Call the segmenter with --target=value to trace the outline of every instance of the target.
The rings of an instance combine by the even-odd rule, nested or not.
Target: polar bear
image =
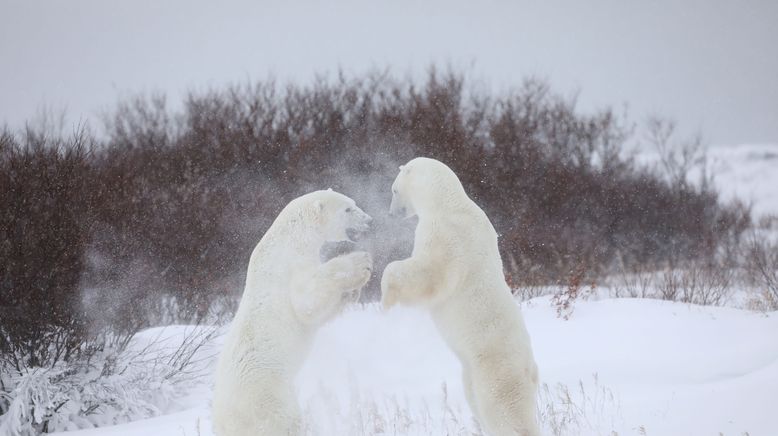
[[[421,306],[428,309],[443,338],[461,362],[465,394],[473,414],[488,435],[539,435],[536,419],[536,402],[538,375],[529,336],[519,309],[505,281],[502,262],[498,249],[497,235],[487,216],[467,195],[460,181],[451,169],[437,160],[426,158],[415,158],[402,167],[393,184],[390,212],[408,217],[419,216],[411,258],[390,263],[384,270],[381,281],[383,308],[388,309],[396,304]]]
[[[321,263],[319,250],[325,242],[350,240],[353,232],[364,232],[372,219],[347,196],[328,190],[309,193],[290,202],[281,212],[251,254],[243,296],[222,350],[216,371],[214,395],[212,406],[213,427],[216,436],[270,435],[275,436],[296,435],[302,433],[300,413],[293,386],[293,380],[306,356],[313,336],[318,327],[336,315],[345,304],[356,300],[362,287],[369,281],[372,268],[371,256],[365,252],[353,252]]]

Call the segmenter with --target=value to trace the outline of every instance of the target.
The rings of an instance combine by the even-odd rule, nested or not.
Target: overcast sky
[[[653,1],[427,1],[393,0],[271,1],[115,0],[0,0],[0,121],[17,128],[44,105],[56,109],[67,108],[70,119],[96,121],[101,111],[112,107],[118,98],[140,92],[165,91],[173,102],[188,88],[201,88],[248,79],[309,80],[314,73],[341,70],[357,73],[376,67],[391,67],[398,75],[417,74],[433,63],[455,65],[497,90],[519,83],[527,75],[545,76],[560,93],[579,93],[580,109],[628,105],[631,119],[642,122],[650,113],[675,118],[686,132],[698,130],[713,144],[778,142],[778,0],[698,1],[669,0]]]

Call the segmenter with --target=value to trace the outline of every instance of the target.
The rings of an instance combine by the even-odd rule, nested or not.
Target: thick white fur
[[[494,436],[511,435],[534,436],[539,434],[536,419],[536,402],[538,374],[531,347],[531,342],[519,309],[505,281],[502,262],[498,249],[497,235],[487,216],[466,194],[457,176],[443,163],[429,158],[416,158],[403,166],[393,185],[392,212],[419,217],[411,258],[388,264],[382,275],[382,302],[385,309],[397,304],[424,306],[428,309],[442,336],[461,361],[466,396],[473,413],[486,433]]]
[[[300,412],[292,382],[308,352],[311,340],[317,328],[336,315],[345,304],[358,298],[360,290],[369,279],[372,267],[370,254],[363,252],[353,252],[322,263],[319,258],[320,248],[325,241],[347,240],[346,228],[364,229],[371,219],[350,198],[330,190],[314,192],[295,199],[286,206],[255,248],[250,259],[243,296],[220,357],[216,374],[213,408],[214,433],[218,436],[239,436],[258,435],[283,436],[301,434]]]

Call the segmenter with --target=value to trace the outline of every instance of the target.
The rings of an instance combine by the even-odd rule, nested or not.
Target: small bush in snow
[[[595,284],[591,283],[587,288],[584,283],[586,271],[584,264],[579,264],[574,270],[570,272],[566,286],[561,288],[552,296],[551,301],[552,306],[556,309],[557,317],[568,321],[573,312],[575,301],[580,298],[585,298],[594,293]]]
[[[718,264],[701,264],[697,262],[689,262],[685,266],[675,269],[667,269],[660,274],[657,283],[658,294],[661,299],[701,305],[722,305],[726,303],[731,293],[731,287],[733,280],[734,268]]]
[[[615,275],[607,280],[610,290],[610,296],[618,298],[650,298],[694,304],[719,306],[729,303],[735,286],[738,282],[738,273],[741,267],[737,264],[738,258],[722,255],[714,257],[683,262],[674,266],[668,266],[651,270],[642,267],[634,268],[630,271]]]
[[[757,296],[751,303],[754,308],[767,311],[774,310],[778,310],[778,243],[773,242],[766,238],[758,239],[755,234],[748,248],[747,261],[747,268],[754,283],[757,287]]]
[[[210,341],[216,334],[216,328],[193,328],[179,336],[164,337],[165,329],[153,337],[137,337],[125,347],[92,355],[88,361],[59,361],[47,368],[35,367],[12,368],[5,364],[2,368],[0,399],[4,404],[0,421],[0,434],[12,436],[31,436],[43,433],[109,425],[152,416],[160,414],[184,387],[200,378],[209,366],[214,354],[208,348]]]

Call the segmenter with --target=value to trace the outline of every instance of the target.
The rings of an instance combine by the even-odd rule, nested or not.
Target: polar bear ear
[[[328,192],[333,192],[332,188],[328,188],[327,191]]]

